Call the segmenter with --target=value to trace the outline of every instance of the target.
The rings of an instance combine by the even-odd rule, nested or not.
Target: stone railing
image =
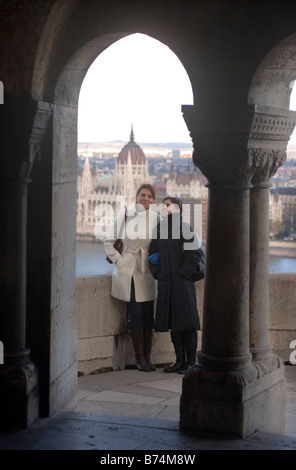
[[[112,370],[119,370],[135,365],[132,346],[128,332],[128,323],[125,303],[115,300],[110,296],[111,284],[111,275],[81,277],[76,279],[76,320],[78,340],[78,375],[88,374]],[[284,362],[288,362],[292,351],[289,347],[292,340],[296,340],[296,274],[270,274],[270,340],[275,354],[281,357]],[[153,342],[152,355],[152,361],[159,366],[174,361],[174,352],[171,342],[169,333],[155,333]],[[202,280],[197,285],[198,308],[202,322],[203,290],[204,284]],[[199,348],[201,344],[202,331],[199,331]]]

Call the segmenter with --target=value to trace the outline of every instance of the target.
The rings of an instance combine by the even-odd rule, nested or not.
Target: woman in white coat
[[[156,297],[156,283],[149,269],[148,252],[153,229],[159,221],[159,216],[150,209],[150,205],[155,203],[155,190],[150,184],[143,184],[136,192],[136,204],[120,213],[109,230],[104,241],[106,254],[114,263],[115,267],[112,279],[111,295],[120,300],[127,302],[127,306],[130,324],[130,331],[138,370],[146,371],[155,370],[155,366],[150,361],[154,323],[154,301]],[[121,254],[114,248],[114,241],[119,238],[124,242]]]

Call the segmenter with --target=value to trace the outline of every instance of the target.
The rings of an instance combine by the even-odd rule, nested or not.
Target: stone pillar
[[[280,358],[272,354],[272,347],[269,343],[269,206],[270,180],[279,166],[283,165],[286,159],[286,147],[295,125],[295,113],[290,111],[265,107],[261,109],[257,107],[252,126],[249,142],[249,157],[253,162],[255,170],[252,180],[253,187],[251,191],[250,206],[250,351],[252,355],[254,365],[257,369],[260,377],[276,369],[282,369]]]
[[[29,356],[30,352],[26,345],[26,220],[27,198],[27,186],[30,180],[24,177],[14,181],[4,181],[0,182],[1,219],[2,223],[1,234],[1,248],[5,249],[1,255],[6,279],[2,278],[3,311],[1,315],[1,339],[4,345],[4,365],[0,366],[0,419],[1,425],[6,427],[15,426],[27,427],[39,417],[38,377],[38,371]]]
[[[269,343],[269,197],[270,183],[255,183],[251,191],[250,204],[250,351],[252,355],[254,365],[257,367],[260,375],[262,367],[266,371],[270,369],[271,351],[272,347]]]
[[[4,364],[0,366],[0,424],[2,428],[26,427],[33,423],[39,415],[38,370],[30,358],[30,351],[26,345],[26,288],[27,234],[27,190],[31,168],[38,148],[36,142],[39,138],[39,115],[36,109],[36,103],[13,103],[4,110],[8,124],[6,140],[3,145],[7,153],[8,164],[3,169],[2,178],[0,182],[0,203],[1,225],[0,237],[1,281],[1,310],[0,314],[1,334],[1,340],[4,345]],[[18,134],[21,128],[22,132]]]
[[[251,366],[251,356],[249,352],[249,323],[248,319],[249,307],[249,213],[249,188],[247,184],[239,186],[209,184],[207,239],[207,262],[203,317],[202,350],[197,354],[200,366],[216,371],[232,370],[243,374]]]
[[[194,369],[184,377],[180,407],[180,429],[195,432],[219,433],[244,437],[258,429],[263,431],[282,432],[282,427],[278,425],[284,412],[279,396],[283,391],[283,381],[281,377],[259,378],[258,370],[251,361],[252,357],[249,346],[249,293],[250,231],[250,182],[256,170],[253,154],[247,150],[254,117],[254,108],[250,106],[192,107],[187,106],[182,109],[195,146],[193,158],[195,163],[209,180],[208,225],[206,250],[207,254],[201,351],[198,352],[198,362]],[[262,329],[266,338],[266,325],[263,321]],[[253,284],[258,282],[255,276]]]

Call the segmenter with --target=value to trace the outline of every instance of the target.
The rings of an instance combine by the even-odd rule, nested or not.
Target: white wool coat
[[[125,222],[125,211],[121,211],[107,233],[104,242],[106,253],[115,265],[112,277],[111,296],[118,299],[126,302],[130,301],[131,287],[131,282],[133,277],[135,290],[135,297],[137,302],[150,301],[156,299],[157,289],[157,285],[149,269],[148,254],[150,244],[153,230],[159,221],[159,216],[151,210],[137,210],[137,205],[127,209],[127,217]],[[121,255],[114,249],[113,244],[117,238],[121,238],[123,242],[123,250]]]

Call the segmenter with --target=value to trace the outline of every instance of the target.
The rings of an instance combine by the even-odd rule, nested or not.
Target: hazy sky
[[[164,44],[148,36],[141,34],[133,34],[118,41],[101,53],[88,70],[80,91],[78,119],[78,142],[104,142],[116,140],[128,141],[132,123],[136,142],[180,142],[191,143],[190,136],[181,112],[181,104],[193,104],[193,97],[191,84],[186,71],[177,56]],[[290,109],[296,111],[296,84],[292,90]],[[296,143],[296,130],[292,137],[291,142]]]
[[[193,97],[191,84],[186,71],[177,56],[164,44],[143,34],[132,34],[113,44],[99,55],[88,70],[80,91],[78,121],[78,142],[91,141],[102,142],[116,140],[128,141],[132,123],[136,142],[191,142],[190,136],[181,112],[181,104],[193,104]]]

